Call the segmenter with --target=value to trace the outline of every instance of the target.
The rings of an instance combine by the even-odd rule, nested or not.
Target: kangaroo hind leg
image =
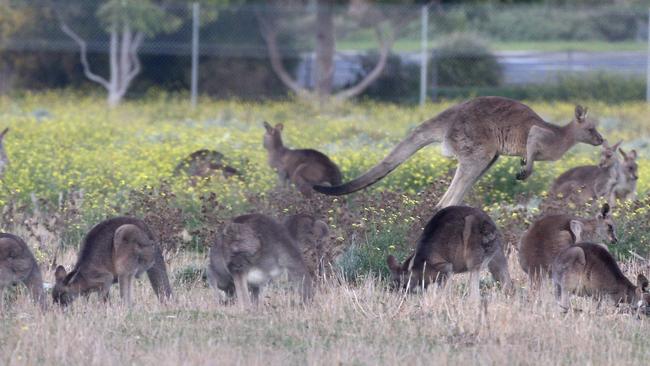
[[[456,205],[461,203],[466,193],[481,176],[496,162],[498,155],[495,153],[490,155],[486,155],[469,158],[463,158],[460,160],[453,179],[448,189],[445,193],[436,207],[436,209],[441,209],[448,206]]]

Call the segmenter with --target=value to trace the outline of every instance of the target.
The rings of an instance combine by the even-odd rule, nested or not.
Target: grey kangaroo
[[[4,308],[4,291],[6,287],[21,282],[25,285],[30,292],[34,302],[41,306],[41,308],[46,308],[46,300],[43,288],[43,284],[41,272],[35,258],[26,243],[20,238],[14,235],[6,233],[0,233],[0,309]]]
[[[437,205],[436,209],[459,204],[468,190],[494,163],[500,155],[522,157],[522,169],[517,175],[517,179],[524,180],[532,173],[534,161],[552,161],[560,159],[571,147],[580,142],[599,146],[604,140],[596,129],[594,122],[587,119],[587,109],[580,106],[576,107],[573,120],[565,126],[558,126],[546,122],[527,106],[517,101],[500,97],[479,97],[454,106],[444,111],[437,116],[421,124],[393,149],[383,161],[361,176],[340,186],[314,186],[315,191],[330,195],[342,195],[357,191],[373,184],[385,176],[420,149],[434,142],[442,142],[443,155],[456,157],[459,163],[450,186]]]
[[[56,282],[52,294],[54,302],[64,306],[68,305],[79,295],[86,295],[97,291],[106,302],[109,298],[109,291],[112,284],[119,283],[121,298],[130,306],[132,299],[132,282],[134,277],[138,278],[143,272],[147,272],[152,288],[162,302],[171,295],[171,288],[167,274],[166,265],[160,248],[155,242],[155,237],[145,223],[141,220],[129,217],[116,217],[104,221],[93,227],[83,239],[77,262],[73,269],[68,274],[63,266],[57,266],[55,273]]]
[[[251,293],[253,302],[256,306],[259,302],[259,294],[263,287],[273,279],[286,272],[290,281],[301,289],[303,302],[309,300],[312,295],[312,280],[305,264],[299,247],[292,238],[285,226],[270,217],[259,214],[251,214],[236,217],[225,226],[223,232],[217,239],[210,249],[208,271],[209,282],[214,289],[224,291],[230,299],[236,295],[237,300],[242,309],[251,306]]]
[[[627,200],[636,199],[636,189],[638,178],[638,166],[636,160],[638,156],[636,150],[631,150],[629,154],[625,153],[620,147],[619,151],[623,158],[623,161],[619,163],[620,172],[619,176],[620,178],[614,188],[614,195],[616,199]]]
[[[429,284],[437,282],[443,284],[450,275],[454,273],[470,272],[470,293],[472,297],[478,297],[479,289],[480,271],[487,265],[494,278],[506,288],[511,288],[511,281],[502,243],[502,236],[495,224],[488,215],[479,209],[463,206],[449,206],[437,212],[427,224],[418,240],[414,253],[406,259],[404,263],[400,265],[392,255],[387,258],[393,284],[397,288],[403,288],[409,291],[419,287],[426,288]]]
[[[322,274],[324,270],[325,258],[328,249],[326,240],[329,235],[329,227],[324,221],[318,220],[312,216],[307,214],[296,214],[285,218],[283,224],[298,247],[301,250],[304,261],[313,278]]]
[[[9,160],[4,147],[4,139],[9,130],[9,128],[5,128],[1,133],[0,131],[0,179],[2,179],[4,175],[4,172],[9,163]]]
[[[606,140],[602,145],[601,158],[599,164],[595,165],[581,166],[570,169],[559,176],[554,182],[550,191],[551,198],[560,197],[565,199],[569,199],[578,204],[583,204],[593,199],[597,199],[602,197],[606,199],[610,205],[614,205],[616,200],[615,193],[616,186],[622,183],[623,177],[621,164],[617,158],[617,150],[622,141],[621,141],[610,147]]]
[[[570,246],[589,238],[596,238],[614,243],[618,240],[616,235],[614,221],[610,213],[610,208],[608,204],[604,204],[601,211],[596,217],[588,219],[565,214],[547,215],[534,222],[523,236],[519,244],[519,262],[523,270],[529,277],[532,283],[537,285],[543,276],[550,274],[551,266],[558,254]]]
[[[642,273],[637,276],[637,286],[633,285],[624,275],[613,257],[602,245],[584,242],[571,246],[558,255],[552,266],[552,276],[556,297],[562,310],[566,312],[570,307],[570,294],[574,293],[581,296],[608,297],[617,303],[628,303],[646,313],[650,308],[650,295],[648,291],[648,280]]]
[[[303,194],[309,196],[312,192],[312,186],[317,185],[330,185],[334,186],[342,184],[342,175],[339,167],[324,154],[318,151],[311,149],[290,149],[284,146],[281,135],[283,128],[283,124],[277,124],[274,128],[268,123],[264,121],[264,126],[266,130],[263,141],[264,146],[268,152],[268,161],[270,166],[277,171],[281,184],[293,183],[299,190]]]

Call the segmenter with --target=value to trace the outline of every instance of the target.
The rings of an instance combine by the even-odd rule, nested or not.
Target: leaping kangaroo
[[[395,147],[383,161],[358,178],[339,186],[313,186],[316,191],[329,195],[342,195],[351,193],[369,186],[380,180],[420,149],[434,142],[442,142],[443,155],[456,157],[459,163],[450,186],[437,205],[436,209],[459,204],[468,190],[494,163],[500,155],[522,157],[522,168],[515,178],[525,180],[532,173],[534,161],[554,161],[560,159],[575,143],[582,142],[596,146],[603,143],[603,138],[596,129],[595,123],[587,118],[587,108],[576,106],[574,119],[565,126],[559,126],[546,122],[529,107],[515,100],[499,97],[479,97],[451,107],[417,127],[402,141]]]

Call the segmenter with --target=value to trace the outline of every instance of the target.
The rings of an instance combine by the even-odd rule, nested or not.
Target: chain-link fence
[[[648,9],[636,5],[635,1],[618,1],[615,5],[584,8],[554,5],[548,2],[540,5],[386,6],[373,5],[373,1],[355,0],[344,6],[318,7],[319,1],[275,4],[218,6],[213,3],[95,0],[45,1],[40,0],[0,0],[0,90],[7,93],[18,90],[74,87],[89,88],[93,81],[113,93],[138,96],[160,90],[197,92],[218,97],[233,97],[254,99],[283,97],[290,93],[328,95],[414,102],[418,100],[488,94],[534,99],[596,98],[610,101],[645,100],[648,72]]]

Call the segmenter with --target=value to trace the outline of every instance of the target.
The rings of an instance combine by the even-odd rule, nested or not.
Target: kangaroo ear
[[[644,292],[648,292],[649,288],[650,282],[643,273],[639,273],[637,277],[637,287],[641,289],[643,293]]]
[[[278,123],[277,125],[276,123],[275,129],[279,131],[282,131],[284,127],[282,123]]]
[[[4,129],[0,134],[0,139],[1,141],[9,130],[8,126],[7,128]]]
[[[401,271],[401,267],[399,263],[393,255],[389,255],[387,258],[387,263],[390,270],[394,272],[398,272]]]
[[[607,218],[610,214],[610,207],[608,203],[604,203],[601,210],[601,217],[603,218]]]
[[[273,127],[266,121],[265,122],[264,120],[263,125],[265,128],[268,133],[269,131],[269,133],[273,131]]]
[[[574,234],[575,238],[575,242],[578,243],[582,241],[581,234],[583,230],[584,226],[582,222],[578,220],[571,220],[570,223],[570,229],[573,234]]]
[[[637,156],[637,152],[634,148],[632,151],[631,149],[630,155],[630,159],[632,160],[636,160],[636,159],[638,155]]]
[[[622,148],[619,148],[618,150],[622,157],[626,160],[628,159],[628,155],[626,154]]]
[[[56,268],[55,273],[55,277],[56,283],[63,283],[64,280],[67,275],[67,273],[64,267],[60,265]]]
[[[616,144],[612,146],[612,150],[616,151],[619,147],[622,144],[623,140],[621,140],[616,143]]]
[[[581,105],[577,105],[575,109],[575,117],[577,121],[577,122],[581,123],[585,121],[587,116],[588,110],[586,107],[582,107]]]

